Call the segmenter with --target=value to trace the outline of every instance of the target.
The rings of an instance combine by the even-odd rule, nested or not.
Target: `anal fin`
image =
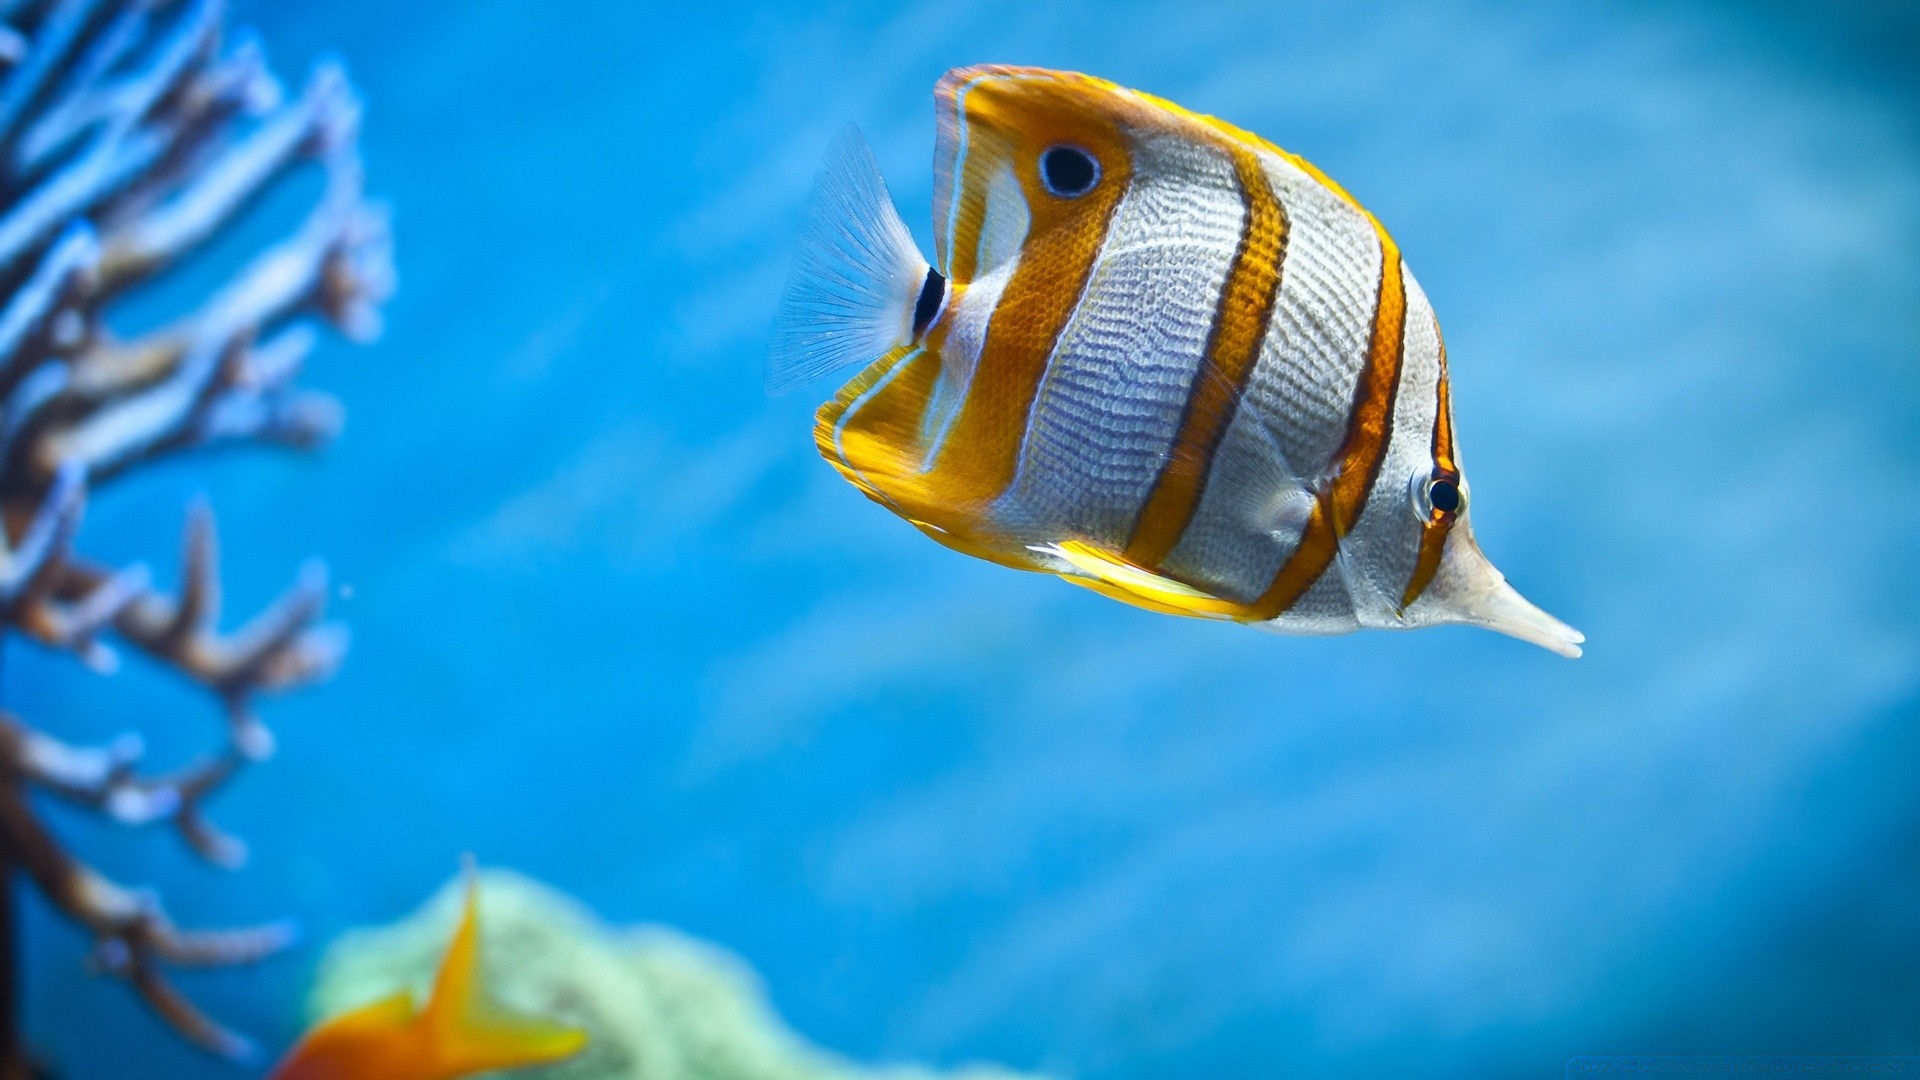
[[[1058,574],[1065,580],[1129,604],[1161,613],[1196,618],[1225,619],[1236,618],[1243,606],[1130,562],[1118,555],[1077,540],[1070,540],[1031,547],[1036,554],[1052,557],[1067,563],[1072,570]]]

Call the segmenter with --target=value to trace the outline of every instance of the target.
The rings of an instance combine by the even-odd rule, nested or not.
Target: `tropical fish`
[[[271,1074],[269,1080],[451,1080],[480,1072],[558,1062],[580,1051],[587,1043],[586,1033],[544,1019],[511,1013],[487,999],[480,970],[477,881],[469,868],[464,909],[424,1008],[418,1008],[406,990],[325,1021],[306,1035]]]
[[[986,65],[952,70],[937,84],[933,265],[915,247],[865,143],[851,127],[836,140],[819,175],[769,346],[768,389],[778,393],[855,362],[866,367],[817,411],[817,448],[857,488],[946,546],[1011,567],[1048,573],[1142,608],[1302,634],[1473,623],[1576,657],[1584,636],[1525,601],[1482,554],[1469,527],[1469,487],[1454,438],[1445,350],[1433,311],[1386,229],[1348,193],[1310,163],[1228,123],[1085,74]]]

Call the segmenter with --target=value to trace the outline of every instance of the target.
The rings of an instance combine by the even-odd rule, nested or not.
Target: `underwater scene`
[[[932,1080],[1561,1075],[1920,1069],[1920,7],[1887,1],[668,5],[517,0],[0,0],[0,872],[0,1078]]]

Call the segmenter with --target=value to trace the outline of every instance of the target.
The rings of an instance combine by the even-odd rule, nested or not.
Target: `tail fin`
[[[457,1077],[485,1071],[551,1063],[578,1053],[587,1044],[587,1033],[541,1018],[513,1013],[487,999],[480,968],[478,920],[478,878],[470,859],[466,869],[467,891],[463,913],[435,979],[431,997],[422,1014],[421,1022],[433,1031],[441,1076]]]
[[[772,332],[765,377],[768,393],[781,394],[840,367],[869,362],[912,338],[916,302],[927,282],[929,268],[894,207],[874,157],[857,128],[849,124],[834,140],[818,175]]]

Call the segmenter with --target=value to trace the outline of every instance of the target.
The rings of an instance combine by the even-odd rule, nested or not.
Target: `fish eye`
[[[1088,152],[1077,147],[1063,145],[1050,148],[1042,156],[1040,162],[1041,177],[1048,191],[1057,196],[1072,198],[1085,194],[1095,186],[1100,176],[1099,162]]]
[[[1425,476],[1417,474],[1413,480],[1411,494],[1415,517],[1426,524],[1440,517],[1451,517],[1463,510],[1466,502],[1466,492],[1456,477],[1448,474]]]

